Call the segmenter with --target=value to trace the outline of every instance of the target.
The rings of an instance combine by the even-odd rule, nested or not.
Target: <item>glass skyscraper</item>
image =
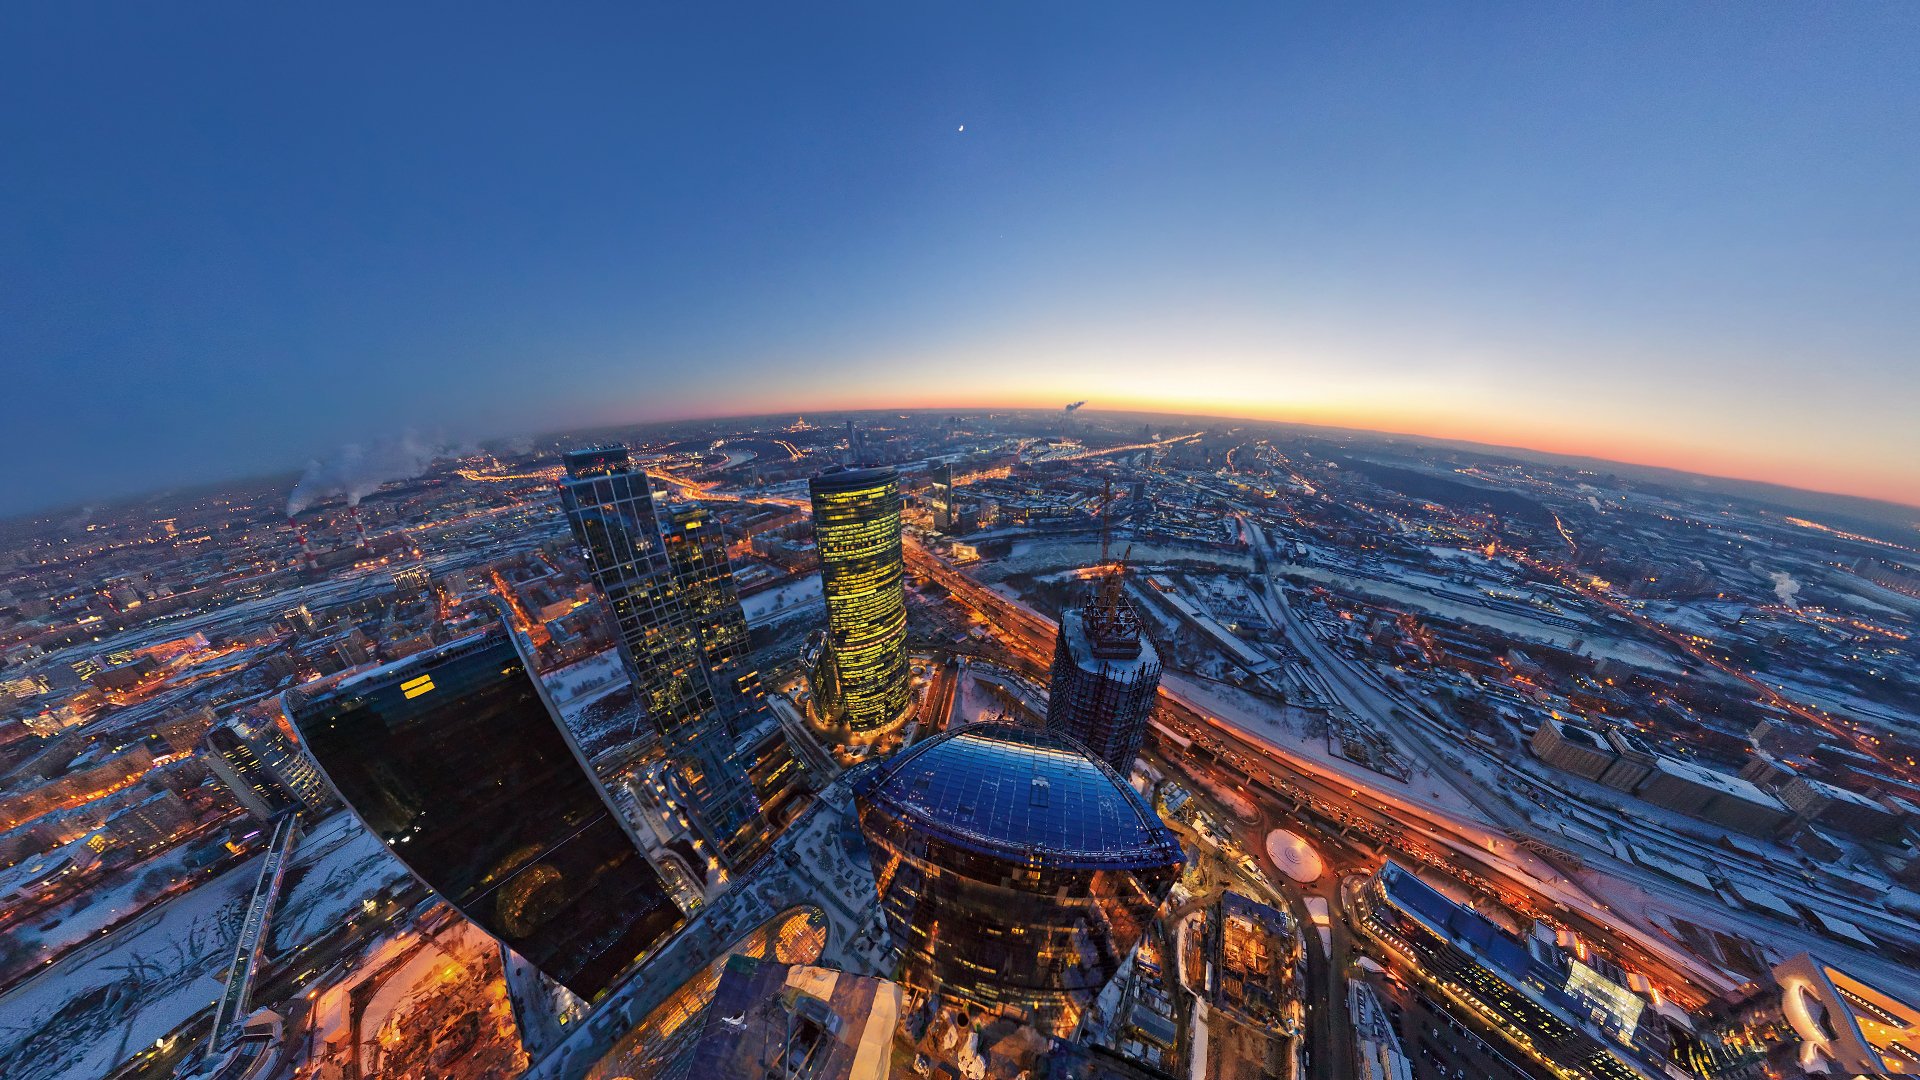
[[[839,683],[838,712],[855,732],[880,730],[903,716],[910,700],[910,672],[906,648],[906,615],[899,479],[894,468],[882,467],[825,472],[809,484],[828,621],[828,644]]]
[[[1109,570],[1084,605],[1065,612],[1060,622],[1050,674],[1046,728],[1075,738],[1125,777],[1130,774],[1155,702],[1161,667],[1152,643],[1143,636],[1139,617],[1122,590],[1122,579],[1118,570]]]
[[[1138,943],[1180,874],[1186,859],[1177,839],[1121,776],[1067,737],[991,722],[963,727],[923,741],[887,759],[854,783],[858,817],[872,860],[879,899],[893,941],[904,953],[903,981],[922,990],[940,990],[985,1004],[1020,1006],[1054,1031],[1068,1032]]]
[[[703,511],[693,508],[664,518],[656,509],[645,472],[634,468],[624,446],[568,452],[561,492],[566,515],[616,624],[620,650],[636,695],[665,744],[676,786],[690,805],[697,827],[723,858],[737,862],[755,847],[760,837],[758,805],[734,750],[734,736],[750,725],[744,715],[758,704],[758,679],[747,668],[747,629],[719,530]]]
[[[590,1001],[605,990],[637,959],[680,924],[682,917],[555,715],[503,615],[487,630],[356,676],[286,692],[281,699],[310,753],[354,813],[422,882],[545,974]]]

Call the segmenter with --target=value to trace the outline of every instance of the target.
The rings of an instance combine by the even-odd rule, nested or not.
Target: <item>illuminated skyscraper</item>
[[[1069,1031],[1139,942],[1181,872],[1185,859],[1180,844],[1125,779],[1067,737],[990,722],[957,728],[899,752],[856,781],[855,798],[860,826],[869,847],[880,905],[892,939],[905,955],[901,980],[921,990],[948,992],[986,1005],[1018,1005],[1054,1031]]]
[[[656,509],[645,472],[633,468],[624,446],[569,452],[561,492],[569,522],[616,623],[621,654],[637,697],[672,758],[674,782],[693,811],[695,825],[722,856],[733,862],[747,857],[761,839],[757,803],[734,751],[734,735],[745,728],[744,712],[757,705],[758,679],[746,670],[746,627],[718,529],[699,509],[678,513],[663,521]]]
[[[501,611],[499,620],[480,632],[356,676],[283,694],[282,701],[308,749],[353,812],[423,883],[552,979],[589,1001],[609,987],[634,960],[674,929],[682,918],[560,722]]]
[[[880,729],[904,715],[910,696],[899,480],[894,468],[882,467],[828,472],[810,481],[814,528],[820,556],[823,590],[828,618],[828,643],[839,682],[840,714],[856,732]]]
[[[262,718],[235,716],[209,729],[200,741],[201,759],[229,788],[245,810],[264,820],[289,809],[319,810],[331,802],[331,793],[311,762],[278,726]]]
[[[1066,611],[1060,621],[1050,676],[1046,728],[1075,738],[1122,775],[1129,775],[1148,725],[1162,668],[1152,643],[1144,638],[1138,616],[1123,591],[1121,573],[1110,569],[1083,606]]]

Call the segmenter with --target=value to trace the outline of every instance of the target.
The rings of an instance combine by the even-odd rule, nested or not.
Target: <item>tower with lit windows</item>
[[[838,714],[856,733],[883,729],[904,716],[910,700],[910,676],[906,645],[906,615],[899,478],[891,467],[831,471],[814,478],[809,484],[828,623],[827,644],[838,680]]]
[[[747,667],[747,630],[718,526],[701,510],[693,508],[663,515],[656,508],[645,471],[633,467],[626,447],[604,447],[568,452],[561,494],[567,518],[616,625],[620,652],[639,703],[660,735],[670,761],[673,784],[691,811],[694,825],[728,862],[749,857],[763,839],[758,805],[735,750],[735,735],[751,726],[746,716],[759,704],[758,678]]]

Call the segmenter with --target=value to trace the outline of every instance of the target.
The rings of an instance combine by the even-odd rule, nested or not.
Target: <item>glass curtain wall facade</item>
[[[643,857],[546,700],[503,616],[486,631],[313,691],[288,690],[281,699],[305,744],[343,799],[372,833],[426,885],[549,977],[591,1001],[683,920],[654,869]]]
[[[975,724],[923,741],[889,759],[855,783],[858,819],[869,849],[880,903],[893,940],[905,955],[903,980],[919,989],[948,992],[983,1004],[1020,1006],[1056,1032],[1069,1032],[1139,941],[1178,877],[1186,859],[1178,842],[1121,776],[1068,738],[1005,724]]]
[[[670,571],[687,614],[698,631],[700,653],[731,735],[737,737],[753,727],[754,717],[765,701],[758,670],[751,668],[749,642],[750,634],[727,553],[724,532],[703,508],[689,507],[673,511],[661,524]]]
[[[690,804],[698,827],[725,858],[739,860],[758,838],[758,807],[734,751],[733,733],[745,723],[737,713],[758,682],[745,673],[745,626],[722,542],[715,546],[704,540],[719,530],[699,511],[661,523],[645,472],[633,468],[624,446],[571,452],[565,457],[568,476],[561,484],[562,501],[571,527],[616,624],[619,647],[636,695],[663,740],[676,783]]]
[[[899,479],[894,469],[881,467],[826,473],[810,481],[810,491],[828,621],[828,642],[839,683],[838,704],[840,715],[855,731],[878,731],[904,715],[910,697],[910,673],[906,648],[906,616]]]

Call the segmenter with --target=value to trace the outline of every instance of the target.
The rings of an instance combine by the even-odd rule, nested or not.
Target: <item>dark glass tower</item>
[[[1140,940],[1180,873],[1186,859],[1177,840],[1121,776],[1066,737],[1002,724],[974,724],[925,740],[886,760],[856,782],[858,816],[874,867],[879,899],[894,943],[905,953],[903,981],[923,990],[939,989],[987,1005],[1019,1005],[1055,1031],[1068,1031]]]
[[[1065,612],[1060,622],[1050,676],[1046,728],[1075,738],[1125,777],[1130,774],[1154,705],[1161,667],[1152,643],[1144,638],[1138,614],[1124,594],[1119,570],[1109,570],[1083,606]]]
[[[746,670],[746,627],[719,531],[701,510],[689,510],[663,519],[656,509],[645,473],[632,467],[624,446],[570,452],[561,492],[568,519],[617,626],[620,650],[636,695],[666,745],[676,784],[693,810],[696,826],[724,858],[737,862],[754,848],[760,836],[758,806],[734,751],[734,734],[748,726],[743,715],[758,699],[758,678]]]
[[[899,480],[892,467],[832,471],[811,480],[810,491],[828,621],[828,644],[839,681],[839,713],[856,732],[884,728],[904,714],[910,697],[910,673],[906,648],[906,616]]]
[[[591,1001],[682,920],[680,912],[628,833],[546,700],[503,616],[485,631],[312,691],[288,690],[282,699],[306,746],[355,815],[426,885],[551,978]]]

